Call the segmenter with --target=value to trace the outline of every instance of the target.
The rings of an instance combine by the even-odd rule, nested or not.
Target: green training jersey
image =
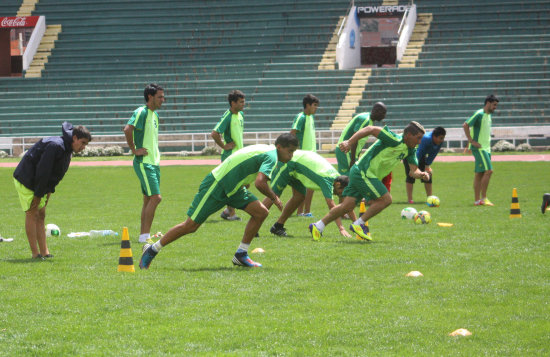
[[[148,155],[144,156],[134,156],[135,161],[153,165],[159,166],[160,162],[160,154],[158,146],[158,138],[159,118],[157,112],[150,110],[146,105],[136,109],[127,124],[134,127],[133,134],[133,138],[136,149],[144,148],[147,149]]]
[[[316,139],[315,134],[314,115],[307,115],[303,112],[300,112],[295,118],[293,122],[292,129],[297,131],[296,133],[299,143],[299,149],[304,150],[316,152]]]
[[[262,172],[271,180],[273,170],[278,162],[277,148],[273,145],[265,145],[261,144],[248,146],[235,152],[213,170],[212,173],[215,178],[225,190],[227,196],[231,196],[242,186],[252,183],[255,179],[258,172]]]
[[[361,113],[352,118],[352,119],[346,126],[343,130],[338,142],[338,144],[350,138],[358,131],[365,127],[373,124],[373,122],[370,118],[370,112],[364,112],[366,113]],[[368,135],[358,141],[356,153],[356,158],[358,157],[367,140],[368,140]]]
[[[242,111],[237,114],[233,114],[229,109],[223,115],[218,123],[213,130],[223,135],[222,136],[225,144],[232,142],[235,142],[235,147],[231,150],[223,150],[221,157],[223,161],[230,155],[243,147],[243,141],[244,119]]]
[[[416,156],[416,148],[408,148],[403,140],[403,136],[392,132],[385,126],[377,137],[378,140],[372,145],[369,148],[356,164],[364,176],[371,178],[377,178],[381,180],[389,174],[394,168],[398,164],[405,159],[411,164],[418,166],[418,162]]]
[[[315,152],[300,150],[296,150],[293,155],[293,158],[284,166],[279,165],[275,170],[273,174],[273,182],[276,182],[279,175],[286,175],[294,178],[300,181],[306,188],[314,190],[321,190],[325,198],[332,198],[333,194],[333,185],[335,178],[339,176],[337,170],[324,158]],[[282,191],[283,187],[277,187],[278,191]],[[289,180],[282,180],[286,182]]]
[[[470,128],[470,134],[473,140],[477,142],[481,145],[481,149],[491,153],[491,131],[492,121],[491,114],[485,113],[483,108],[475,112],[466,122]],[[479,150],[478,148],[474,147],[470,144],[469,147],[472,150]]]

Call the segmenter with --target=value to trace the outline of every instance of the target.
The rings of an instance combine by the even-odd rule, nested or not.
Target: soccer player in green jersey
[[[373,105],[371,112],[366,112],[356,115],[346,126],[343,130],[338,142],[338,145],[345,140],[349,140],[356,132],[367,126],[373,125],[376,122],[381,121],[385,118],[387,111],[386,107],[383,102],[378,102]],[[335,153],[338,165],[338,172],[342,175],[349,175],[350,168],[354,165],[360,154],[362,149],[367,141],[368,137],[364,137],[352,146],[349,152],[345,153],[340,150],[339,145],[335,149]]]
[[[141,213],[141,222],[139,242],[144,243],[151,240],[150,236],[150,232],[156,209],[162,199],[160,189],[160,154],[158,144],[158,138],[159,118],[156,110],[160,108],[165,100],[163,88],[156,84],[149,84],[144,91],[144,97],[146,104],[136,109],[124,129],[125,138],[130,149],[134,155],[133,164],[134,170],[140,182],[143,196],[143,203]]]
[[[314,116],[319,106],[320,102],[318,98],[312,94],[308,94],[303,99],[303,106],[304,110],[295,117],[291,130],[291,134],[295,135],[298,139],[299,143],[299,149],[316,152],[316,142],[315,131]],[[313,194],[313,190],[308,189],[306,192],[306,196],[303,205],[298,206],[298,215],[301,216],[312,217],[312,213],[310,211]]]
[[[344,199],[342,203],[335,207],[320,221],[310,224],[309,228],[314,240],[319,240],[326,225],[355,207],[357,203],[364,198],[370,203],[369,208],[354,222],[350,225],[350,229],[360,238],[364,240],[372,240],[368,226],[364,223],[378,214],[392,203],[392,198],[387,189],[381,181],[397,165],[404,159],[409,162],[411,177],[429,179],[428,173],[420,171],[417,166],[416,148],[425,132],[424,128],[418,123],[413,121],[408,124],[402,135],[395,134],[386,127],[382,128],[372,126],[368,126],[360,130],[349,139],[340,143],[340,149],[346,153],[358,140],[368,135],[374,135],[378,139],[354,165],[350,171],[350,181],[343,193]]]
[[[221,160],[222,162],[234,152],[244,147],[243,146],[243,132],[244,124],[243,111],[245,103],[245,94],[239,90],[232,90],[227,97],[230,107],[223,115],[222,117],[211,133],[211,136],[217,145],[222,148]],[[221,214],[221,218],[232,221],[241,221],[240,217],[235,215],[235,211],[233,207],[228,206]]]
[[[491,160],[491,130],[492,120],[491,115],[496,109],[499,102],[497,97],[492,94],[486,97],[483,108],[475,112],[463,125],[464,132],[468,140],[470,148],[475,159],[474,193],[475,198],[474,205],[478,205],[495,206],[487,197],[487,191],[489,183],[493,170]]]
[[[339,175],[336,169],[324,158],[318,154],[310,151],[298,150],[294,152],[293,159],[283,166],[278,166],[273,175],[271,186],[274,192],[280,196],[285,187],[289,184],[293,189],[293,194],[291,198],[285,206],[281,215],[275,224],[270,229],[270,233],[280,236],[288,236],[284,227],[286,221],[303,201],[305,199],[306,189],[321,190],[328,206],[329,210],[335,206],[333,199],[333,195],[340,197],[349,180],[347,176]],[[346,237],[350,237],[350,235],[345,229],[341,222],[340,218],[336,218],[336,223],[341,234]],[[269,209],[272,204],[268,197],[262,203]]]
[[[258,190],[267,197],[281,210],[283,209],[280,199],[270,187],[268,181],[272,178],[272,173],[278,162],[286,163],[291,159],[298,144],[296,137],[289,134],[282,134],[277,139],[274,145],[254,145],[248,146],[234,153],[204,178],[187,213],[188,217],[185,221],[173,227],[158,241],[152,245],[146,244],[143,248],[143,254],[139,264],[141,269],[148,269],[153,259],[161,248],[185,235],[195,232],[209,216],[227,204],[243,210],[248,213],[251,217],[246,226],[241,243],[232,260],[233,264],[246,267],[262,267],[259,263],[252,261],[249,257],[247,252],[251,242],[269,213],[268,209],[249,191],[244,186],[253,182]]]
[[[337,159],[338,169],[339,173],[343,175],[349,176],[350,168],[354,165],[367,141],[368,136],[361,139],[351,147],[349,152],[345,153],[340,150],[339,145],[342,142],[349,139],[358,131],[367,126],[374,125],[375,122],[381,121],[385,118],[387,111],[385,104],[381,102],[378,102],[373,105],[371,112],[360,113],[353,118],[346,126],[342,132],[335,150],[335,155]],[[392,174],[391,171],[382,181],[389,191],[391,190]],[[349,217],[355,221],[357,217],[352,210],[345,218]]]

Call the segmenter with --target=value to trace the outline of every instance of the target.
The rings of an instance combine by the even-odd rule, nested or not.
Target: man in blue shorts
[[[141,221],[139,243],[152,242],[150,232],[156,209],[162,199],[160,192],[160,154],[158,144],[158,138],[159,118],[156,110],[160,108],[165,100],[163,87],[155,84],[149,84],[144,91],[144,97],[146,104],[136,109],[124,129],[124,133],[126,138],[127,143],[134,156],[133,164],[134,170],[141,184],[141,189],[143,196],[143,203],[141,213]]]
[[[496,109],[500,99],[492,94],[487,96],[484,103],[484,107],[475,112],[463,125],[463,129],[469,143],[469,146],[475,159],[474,194],[475,198],[474,205],[495,206],[487,197],[487,190],[493,171],[491,160],[491,134],[492,120],[491,115]]]
[[[369,204],[369,208],[354,222],[350,225],[350,229],[362,240],[372,240],[368,226],[364,223],[378,214],[392,203],[392,197],[381,180],[399,164],[401,160],[408,160],[411,170],[411,175],[416,178],[428,179],[429,175],[425,172],[420,171],[417,166],[416,151],[415,147],[419,144],[425,130],[419,123],[413,121],[408,124],[402,135],[395,134],[386,127],[382,128],[372,126],[368,126],[360,130],[349,139],[340,143],[340,149],[345,153],[360,139],[368,135],[374,135],[378,139],[352,167],[350,171],[350,182],[343,192],[344,200],[319,221],[308,226],[314,240],[319,240],[326,225],[352,209],[364,198]]]
[[[185,221],[173,227],[158,241],[152,245],[146,244],[143,248],[143,254],[139,264],[141,269],[148,269],[152,261],[161,248],[185,235],[195,232],[209,216],[228,204],[236,208],[241,209],[248,213],[251,217],[246,226],[242,240],[232,260],[233,264],[246,267],[261,267],[262,265],[250,259],[247,252],[251,242],[269,213],[268,209],[250,192],[244,186],[253,182],[258,190],[267,197],[281,210],[283,209],[280,199],[270,187],[268,181],[272,178],[272,173],[278,162],[287,163],[291,158],[298,145],[296,137],[290,134],[283,134],[277,138],[275,145],[251,145],[240,150],[231,155],[204,178],[187,213],[188,217]]]

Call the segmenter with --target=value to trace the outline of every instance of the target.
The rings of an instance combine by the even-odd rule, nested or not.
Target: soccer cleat
[[[350,230],[354,232],[360,240],[372,241],[372,239],[368,226],[364,224],[359,225],[355,224],[352,223],[350,226]]]
[[[485,199],[481,200],[481,205],[488,206],[494,206],[494,204],[487,198],[483,198]]]
[[[303,213],[303,217],[310,217],[308,218],[314,217],[312,213],[310,212],[306,213]]]
[[[235,215],[231,216],[228,215],[224,209],[220,215],[221,218],[230,221],[241,221],[241,218]]]
[[[262,264],[252,261],[245,250],[241,252],[236,252],[231,262],[235,265],[246,267],[262,267]]]
[[[153,245],[147,244],[143,246],[143,252],[139,265],[140,269],[148,269],[152,261],[157,254],[157,252],[153,251],[152,246]]]
[[[475,201],[474,204],[474,206],[479,206],[483,205],[483,201],[481,200],[477,201]]]
[[[274,227],[276,226],[274,225],[270,228],[270,232],[275,235],[279,236],[284,237],[288,236],[285,228],[284,227],[278,228]]]
[[[147,244],[151,245],[155,243],[155,241],[151,238],[147,238],[145,242]]]
[[[321,238],[322,237],[322,233],[313,222],[309,226],[309,230],[312,236],[312,239],[315,241],[319,241]]]
[[[550,205],[550,194],[548,193],[547,193],[543,195],[543,199],[541,207],[541,212],[544,214]]]
[[[414,204],[414,201],[413,200],[409,200],[408,203],[410,204]]]

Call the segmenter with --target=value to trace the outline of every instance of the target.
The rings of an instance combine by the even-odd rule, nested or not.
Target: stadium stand
[[[3,0],[0,4],[0,14],[2,14],[2,16],[15,16],[20,6],[21,6],[22,0]]]
[[[58,134],[60,120],[69,120],[86,125],[96,134],[118,134],[135,108],[143,103],[142,90],[147,83],[156,82],[165,87],[167,100],[160,113],[162,123],[161,132],[210,132],[227,107],[226,96],[231,89],[241,89],[247,96],[245,131],[289,130],[294,117],[302,108],[301,100],[306,93],[313,93],[321,99],[321,107],[316,116],[317,129],[329,128],[352,78],[353,71],[316,70],[341,15],[346,13],[350,1],[318,0],[284,0],[276,3],[214,0],[209,2],[187,1],[172,1],[40,0],[32,15],[45,15],[48,24],[61,24],[63,29],[39,78],[0,78],[0,136],[48,135]]]
[[[427,38],[414,68],[374,68],[357,112],[362,111],[376,100],[383,100],[389,107],[387,120],[390,125],[400,127],[410,120],[418,120],[428,127],[440,125],[450,128],[458,128],[477,109],[482,108],[484,96],[493,92],[502,99],[493,117],[493,126],[529,126],[550,125],[550,78],[548,74],[548,61],[550,57],[550,36],[547,31],[550,26],[550,3],[546,1],[517,1],[503,0],[444,2],[433,0],[415,1],[419,13],[431,13],[433,17]]]
[[[0,135],[4,137],[58,135],[60,121],[67,120],[86,125],[96,134],[120,134],[122,127],[135,108],[143,103],[142,90],[147,83],[156,82],[166,87],[167,101],[160,112],[162,133],[209,133],[227,107],[226,96],[231,89],[240,89],[248,96],[245,111],[245,132],[288,131],[293,118],[301,109],[301,98],[311,92],[322,100],[316,116],[318,130],[329,129],[340,107],[356,71],[321,69],[320,62],[341,16],[347,14],[350,0],[282,0],[277,3],[215,0],[207,2],[162,0],[155,2],[140,0],[40,0],[32,15],[46,15],[48,24],[60,24],[63,29],[39,78],[0,78]],[[392,127],[400,128],[410,120],[419,120],[428,128],[438,125],[457,129],[482,103],[487,93],[494,93],[502,99],[494,118],[493,126],[550,126],[550,80],[548,76],[550,3],[543,0],[503,0],[444,2],[433,0],[419,0],[415,3],[420,14],[430,14],[431,23],[421,51],[412,68],[374,68],[356,112],[364,111],[377,101],[384,101],[389,109],[386,122]],[[2,0],[0,14],[14,15],[22,0]],[[364,2],[377,6],[381,0]]]

